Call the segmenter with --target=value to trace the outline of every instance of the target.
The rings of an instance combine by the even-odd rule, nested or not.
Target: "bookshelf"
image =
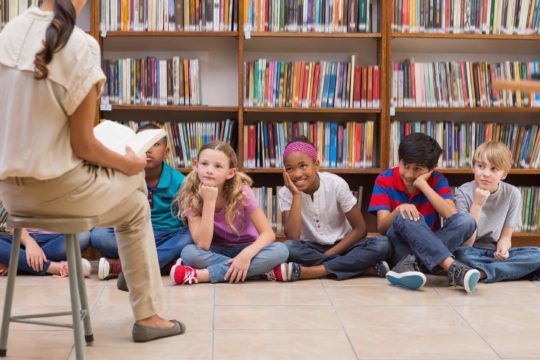
[[[183,56],[197,56],[201,61],[202,106],[142,105],[112,105],[111,110],[101,112],[101,117],[120,121],[133,120],[137,121],[148,120],[163,122],[194,121],[222,121],[226,116],[237,121],[237,151],[242,165],[247,156],[243,144],[247,142],[243,127],[258,123],[330,121],[343,122],[368,120],[375,122],[374,143],[374,163],[369,168],[348,168],[340,167],[324,169],[338,174],[351,184],[351,190],[363,186],[364,192],[362,206],[369,232],[375,231],[375,218],[366,212],[374,180],[378,173],[390,166],[391,156],[390,126],[392,121],[494,121],[510,123],[535,124],[540,107],[392,107],[392,62],[412,58],[420,62],[456,60],[497,62],[509,60],[532,61],[539,59],[538,42],[540,35],[531,33],[522,34],[508,33],[485,33],[472,28],[470,32],[402,32],[395,29],[394,5],[403,5],[404,0],[372,0],[378,7],[378,28],[371,32],[308,32],[286,31],[273,32],[255,31],[244,27],[242,19],[249,19],[247,1],[239,1],[238,16],[240,22],[235,31],[163,31],[101,31],[99,22],[100,0],[92,0],[90,7],[90,32],[101,44],[104,58],[119,58],[127,56],[167,56],[179,53]],[[290,106],[270,107],[246,106],[244,80],[245,70],[244,63],[262,58],[272,61],[347,61],[354,54],[358,64],[378,65],[380,69],[380,106],[375,108],[294,107]],[[240,167],[254,178],[256,187],[282,185],[281,171],[277,168],[259,167]],[[511,169],[508,181],[516,185],[527,186],[537,185],[540,177],[540,169]],[[472,179],[472,171],[467,168],[440,168],[454,186]],[[540,245],[540,232],[526,233],[514,233],[514,244],[519,245]],[[432,0],[436,8],[442,1]],[[423,0],[406,4],[424,4]]]

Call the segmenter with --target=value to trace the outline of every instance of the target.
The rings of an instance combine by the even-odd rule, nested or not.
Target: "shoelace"
[[[274,271],[272,270],[266,273],[265,274],[267,278],[267,280],[272,281],[277,281],[277,277],[275,275]]]
[[[196,276],[196,270],[193,269],[189,270],[186,269],[185,272],[183,282],[183,284],[189,284],[198,283],[198,280]]]

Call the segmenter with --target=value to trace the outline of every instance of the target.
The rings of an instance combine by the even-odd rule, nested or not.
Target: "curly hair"
[[[47,78],[49,73],[47,66],[53,59],[53,55],[64,47],[68,41],[73,31],[76,20],[76,12],[75,8],[70,0],[54,0],[54,16],[46,31],[45,38],[43,42],[43,47],[40,51],[36,53],[34,61],[35,68],[34,71],[34,78],[38,80],[42,80]],[[43,3],[39,0],[39,4]]]
[[[185,179],[181,189],[175,200],[178,205],[179,211],[178,216],[183,219],[192,215],[200,215],[202,212],[203,200],[199,194],[199,190],[201,183],[196,169],[194,168]],[[233,223],[237,204],[246,197],[242,190],[243,185],[251,186],[253,182],[249,176],[241,172],[236,172],[235,176],[225,181],[221,195],[227,204],[226,215],[226,220],[229,226],[236,232],[238,232]],[[229,168],[237,168],[238,165],[236,153],[230,145],[221,141],[213,141],[201,147],[198,153],[198,159],[203,151],[209,149],[220,151],[226,155],[229,160]]]

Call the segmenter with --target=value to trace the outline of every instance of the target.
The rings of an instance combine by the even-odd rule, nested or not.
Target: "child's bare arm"
[[[257,230],[259,234],[258,238],[253,243],[246,247],[237,255],[232,259],[229,260],[230,267],[224,277],[225,280],[229,280],[229,282],[236,282],[245,281],[251,261],[262,249],[272,243],[275,239],[275,235],[267,218],[263,211],[259,208],[258,208],[250,214],[250,219]]]
[[[441,215],[445,220],[457,213],[457,209],[453,201],[449,199],[444,199],[428,184],[427,180],[432,175],[432,171],[420,176],[415,180],[414,185],[417,188],[422,191],[429,201],[433,206],[439,215]]]
[[[469,210],[470,215],[474,218],[477,223],[480,217],[482,209],[486,201],[490,194],[490,192],[477,187],[475,190],[475,192],[471,206]],[[476,240],[477,235],[477,231],[475,230],[471,237],[464,242],[463,246],[473,246]]]
[[[282,216],[284,224],[284,231],[287,239],[292,240],[300,240],[301,234],[302,225],[301,218],[301,196],[301,194],[293,195],[293,201],[292,199],[291,209],[282,213]]]
[[[511,239],[513,231],[513,227],[503,227],[500,238],[497,243],[497,250],[494,254],[494,258],[498,260],[504,260],[508,259],[509,255],[508,251],[511,247]]]
[[[356,243],[360,240],[365,237],[367,233],[366,228],[365,222],[362,214],[360,210],[356,205],[350,211],[345,214],[347,219],[353,229],[349,233],[344,236],[342,240],[332,247],[325,252],[325,255],[342,254],[350,248]]]

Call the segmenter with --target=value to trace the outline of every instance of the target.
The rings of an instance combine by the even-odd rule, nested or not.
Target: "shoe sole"
[[[480,274],[478,270],[474,269],[467,272],[464,279],[464,287],[467,293],[470,293],[474,291],[479,280],[480,276]]]
[[[176,267],[180,265],[181,264],[176,264],[172,266],[170,272],[169,276],[171,280],[172,280],[174,284],[177,284],[175,280],[174,275]]]
[[[98,271],[98,279],[103,280],[106,278],[110,271],[110,269],[108,261],[104,258],[100,258],[99,262]]]
[[[421,288],[425,285],[426,281],[426,277],[423,273],[415,271],[409,271],[401,273],[397,273],[393,271],[389,271],[386,275],[386,279],[393,285],[405,288],[412,290],[416,290]]]

